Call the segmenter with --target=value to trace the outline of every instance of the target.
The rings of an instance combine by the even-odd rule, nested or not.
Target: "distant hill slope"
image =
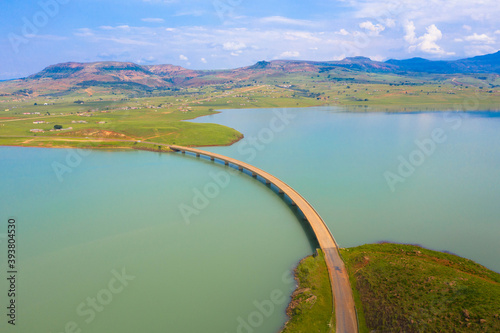
[[[285,77],[290,74],[299,73],[321,73],[339,70],[345,70],[360,73],[381,73],[411,75],[415,73],[449,74],[460,73],[489,73],[500,74],[500,51],[493,54],[452,61],[434,61],[418,58],[403,60],[389,60],[385,62],[374,61],[365,57],[352,57],[337,61],[315,61],[285,60],[261,61],[251,66],[227,70],[192,70],[172,65],[155,65],[143,66],[130,62],[103,62],[83,63],[71,62],[52,65],[35,74],[23,79],[0,82],[0,93],[42,94],[47,93],[63,93],[83,88],[95,87],[116,88],[134,91],[150,91],[156,89],[164,89],[222,83],[248,82],[266,77]]]
[[[491,54],[453,61],[432,61],[421,58],[415,58],[404,60],[394,60],[392,59],[385,62],[395,66],[400,70],[410,72],[421,72],[442,74],[469,73],[493,73],[500,74],[500,51],[493,54]]]

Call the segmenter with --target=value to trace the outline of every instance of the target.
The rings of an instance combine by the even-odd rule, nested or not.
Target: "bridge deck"
[[[325,254],[325,259],[329,272],[334,302],[336,317],[336,332],[358,332],[354,300],[347,272],[343,261],[340,256],[337,245],[329,229],[317,212],[314,209],[302,196],[291,187],[281,180],[266,172],[247,163],[228,157],[219,154],[208,152],[202,150],[174,145],[168,145],[172,150],[177,151],[194,153],[198,156],[202,155],[229,163],[249,171],[263,178],[266,182],[274,185],[291,199],[294,204],[301,210],[314,232],[322,250]]]

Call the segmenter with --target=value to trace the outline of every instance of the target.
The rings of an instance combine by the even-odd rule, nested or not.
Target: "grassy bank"
[[[287,313],[290,318],[281,333],[304,332],[333,332],[335,327],[334,314],[332,317],[332,296],[330,282],[323,252],[319,249],[317,256],[311,256],[307,257],[301,261],[295,271],[295,277],[298,283],[298,287],[292,296],[292,300],[287,309]]]
[[[360,332],[500,332],[500,275],[470,260],[450,254],[425,249],[418,246],[385,243],[367,245],[340,250],[349,271],[359,317]],[[290,333],[309,332],[333,332],[335,325],[330,322],[332,308],[331,293],[324,255],[320,251],[318,256],[304,258],[296,269],[296,278],[299,284],[286,313],[291,317],[282,332]]]
[[[361,323],[362,331],[393,332],[500,332],[500,275],[467,259],[450,254],[428,250],[417,246],[390,244],[376,244],[341,250],[362,306],[361,310],[366,326]]]

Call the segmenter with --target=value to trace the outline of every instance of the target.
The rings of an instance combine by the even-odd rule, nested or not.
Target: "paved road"
[[[354,300],[347,272],[343,261],[340,256],[337,245],[330,231],[320,216],[314,209],[301,195],[288,185],[279,179],[268,173],[262,170],[244,162],[218,154],[207,152],[202,150],[174,145],[168,145],[173,151],[189,152],[210,157],[216,159],[241,167],[251,172],[255,176],[260,176],[269,183],[273,184],[287,195],[297,206],[302,212],[312,228],[319,242],[321,248],[325,254],[325,259],[329,272],[334,302],[336,317],[336,332],[341,333],[359,332],[358,331]]]

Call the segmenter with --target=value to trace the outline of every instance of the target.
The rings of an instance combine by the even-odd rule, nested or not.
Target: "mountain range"
[[[66,92],[83,88],[96,87],[105,87],[138,90],[173,89],[180,87],[199,86],[208,84],[227,83],[242,83],[260,80],[265,77],[284,77],[297,73],[315,74],[324,73],[331,73],[335,76],[335,71],[382,73],[401,75],[442,74],[476,74],[485,73],[500,74],[500,51],[492,54],[451,61],[434,61],[421,58],[415,58],[404,60],[396,60],[392,59],[384,62],[374,61],[365,57],[352,57],[337,61],[316,61],[284,60],[260,61],[251,66],[225,70],[192,70],[172,65],[140,65],[130,62],[103,62],[83,63],[71,62],[52,65],[35,74],[22,79],[0,82],[0,93],[27,93],[40,92],[49,93]]]

